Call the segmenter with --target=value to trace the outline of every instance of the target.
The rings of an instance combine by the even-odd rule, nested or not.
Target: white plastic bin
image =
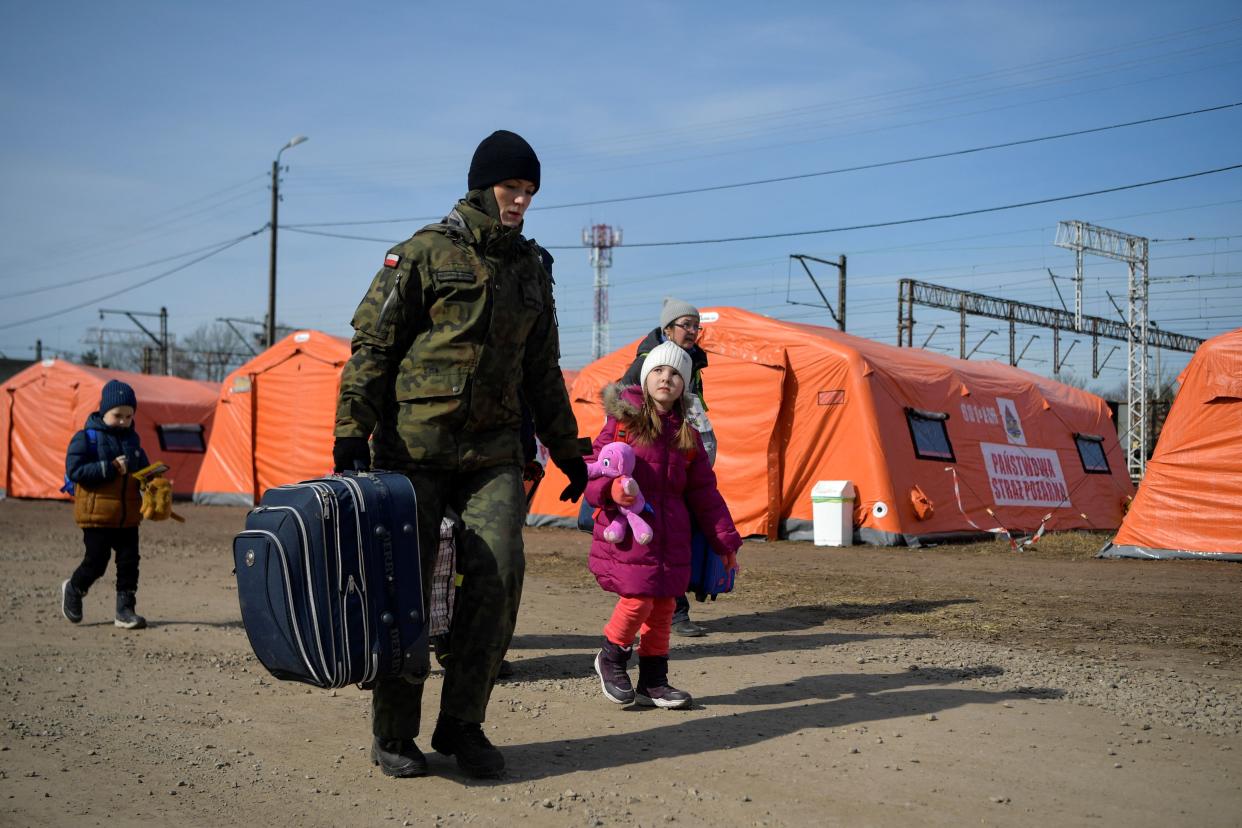
[[[854,488],[850,481],[818,481],[812,489],[813,540],[815,546],[852,546],[853,532]]]

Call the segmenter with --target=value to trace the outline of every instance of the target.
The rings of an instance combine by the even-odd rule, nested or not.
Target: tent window
[[[948,414],[909,408],[905,411],[916,457],[922,459],[952,462],[956,460],[947,431]]]
[[[199,424],[166,424],[155,426],[162,451],[171,452],[204,453],[206,448],[205,443],[203,426]]]
[[[1110,470],[1103,446],[1103,438],[1097,435],[1075,434],[1075,440],[1084,471],[1091,474],[1109,474]]]

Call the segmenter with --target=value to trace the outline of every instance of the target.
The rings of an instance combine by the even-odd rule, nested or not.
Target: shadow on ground
[[[714,639],[710,636],[693,639],[673,639],[669,658],[674,668],[677,664],[699,659],[821,649],[856,642],[883,639],[910,640],[929,637],[921,634],[816,633],[806,634],[775,633],[749,638]],[[547,636],[516,636],[508,657],[513,664],[515,673],[512,681],[555,678],[580,678],[594,675],[593,658],[602,641],[602,636],[571,635],[563,637]],[[574,652],[523,658],[520,651],[526,647],[544,649],[556,647],[573,648]],[[532,639],[540,640],[538,644],[532,644]]]
[[[651,716],[652,728],[635,733],[621,733],[558,741],[501,746],[509,766],[507,780],[522,779],[535,780],[584,771],[612,770],[660,759],[677,759],[752,745],[798,733],[936,713],[973,704],[997,704],[1033,696],[1031,692],[994,692],[937,686],[910,688],[912,684],[926,684],[927,678],[911,671],[883,674],[830,674],[806,677],[780,684],[740,689],[733,694],[704,698],[701,704],[787,705],[746,710],[732,714],[684,719],[681,712],[633,707],[625,709],[634,715]],[[1000,669],[989,664],[959,671],[971,675],[999,675]],[[1059,698],[1063,691],[1046,687],[1039,692],[1045,698]]]

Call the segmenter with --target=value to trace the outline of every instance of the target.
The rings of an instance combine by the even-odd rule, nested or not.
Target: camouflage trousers
[[[470,722],[483,722],[493,684],[512,637],[521,597],[525,564],[521,531],[526,513],[520,467],[505,465],[468,472],[414,472],[409,474],[417,495],[419,543],[424,575],[424,606],[428,606],[441,520],[448,505],[460,515],[463,525],[457,545],[457,570],[463,577],[455,603],[449,641],[452,658],[446,662],[440,707],[440,712]],[[372,728],[374,736],[384,739],[414,738],[419,732],[423,686],[400,678],[387,678],[374,685],[372,699]]]

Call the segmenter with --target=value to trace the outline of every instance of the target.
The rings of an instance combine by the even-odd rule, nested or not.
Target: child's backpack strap
[[[89,428],[85,430],[90,449],[95,453],[97,459],[99,459],[98,430]],[[71,496],[75,496],[75,484],[66,474],[64,477],[64,483],[61,488],[60,491]]]

